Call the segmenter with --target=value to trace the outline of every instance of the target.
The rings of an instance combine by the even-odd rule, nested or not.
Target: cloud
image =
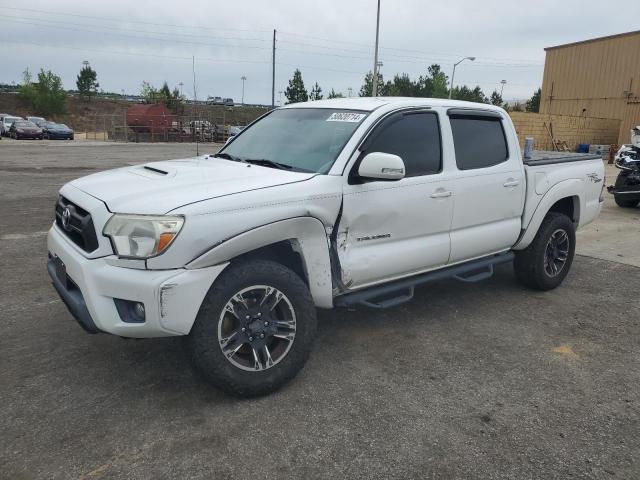
[[[20,81],[22,70],[48,68],[61,75],[67,88],[72,88],[83,60],[88,60],[97,71],[101,87],[108,91],[137,93],[143,79],[157,86],[166,80],[172,87],[182,82],[184,92],[192,96],[191,56],[195,56],[199,98],[211,95],[240,98],[242,75],[247,76],[245,101],[269,104],[271,95],[271,40],[273,28],[278,29],[276,91],[284,90],[294,69],[299,66],[308,88],[317,80],[325,92],[333,88],[346,94],[350,86],[357,93],[365,73],[372,68],[376,1],[372,0],[337,1],[241,0],[234,2],[186,1],[182,2],[113,0],[108,2],[59,1],[54,3],[34,0],[24,5],[0,0],[0,82]],[[403,71],[417,78],[432,63],[439,63],[447,73],[460,56],[475,55],[478,61],[461,65],[456,73],[456,83],[479,84],[488,94],[506,79],[505,98],[526,98],[541,84],[544,59],[543,47],[636,29],[640,8],[635,1],[621,0],[614,6],[603,3],[547,0],[519,2],[502,0],[442,2],[427,2],[423,0],[382,0],[380,37],[382,72],[387,79]]]

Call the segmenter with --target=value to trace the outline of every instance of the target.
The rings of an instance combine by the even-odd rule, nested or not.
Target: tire
[[[264,395],[275,391],[294,378],[307,361],[315,338],[317,323],[315,306],[307,286],[297,274],[278,263],[264,260],[255,260],[233,263],[225,269],[206,294],[190,333],[185,339],[185,346],[192,365],[208,382],[231,395],[241,397],[252,397]],[[273,335],[292,337],[290,341]],[[267,288],[273,289],[278,294],[269,294]],[[290,321],[280,321],[294,318],[293,328]],[[238,296],[243,296],[244,302],[237,301]],[[282,330],[275,323],[285,325]],[[283,298],[275,300],[281,292]],[[226,343],[224,339],[234,338]],[[235,313],[230,313],[229,305]],[[246,313],[251,313],[249,321]]]
[[[563,282],[571,267],[575,252],[575,228],[571,219],[566,215],[556,212],[549,212],[544,219],[532,243],[526,249],[517,252],[514,261],[514,269],[517,279],[526,286],[535,289],[544,291],[556,288]],[[566,238],[566,243],[558,243],[562,238]],[[558,259],[550,261],[556,254]],[[559,266],[562,257],[565,261]]]
[[[640,200],[627,200],[623,199],[616,195],[614,195],[614,199],[616,203],[619,207],[626,208],[635,208],[640,202]]]

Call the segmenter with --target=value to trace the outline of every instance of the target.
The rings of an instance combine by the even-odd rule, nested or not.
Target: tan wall
[[[640,102],[640,31],[618,36],[547,49],[541,97],[540,112],[560,115],[583,116],[624,120],[615,143],[627,143],[631,124],[640,124],[640,110],[634,107],[635,102]]]
[[[596,144],[616,144],[620,128],[620,120],[571,116],[551,115],[523,112],[509,112],[516,129],[521,147],[524,146],[525,137],[534,137],[534,148],[541,150],[553,150],[553,145],[545,124],[552,132],[556,140],[566,141],[570,149],[574,150],[579,143]]]

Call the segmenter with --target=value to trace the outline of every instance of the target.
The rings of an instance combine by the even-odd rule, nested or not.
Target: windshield
[[[14,124],[18,127],[26,127],[35,128],[36,126],[35,124],[29,121],[16,121]]]
[[[327,173],[349,139],[368,113],[363,111],[309,108],[293,108],[276,110],[251,126],[247,128],[222,150],[225,154],[244,160],[265,160],[285,165],[293,170],[320,173]]]

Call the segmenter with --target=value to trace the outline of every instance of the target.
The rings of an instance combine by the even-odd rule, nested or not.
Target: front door
[[[452,181],[442,168],[442,150],[439,118],[437,112],[421,110],[412,110],[395,113],[383,120],[364,143],[364,151],[358,154],[361,160],[367,153],[378,152],[390,153],[400,156],[405,164],[405,178],[397,181],[367,181],[356,176],[358,162],[356,162],[344,191],[343,211],[338,233],[337,248],[341,263],[343,283],[350,288],[357,288],[447,265],[450,251],[449,233],[453,210]]]

